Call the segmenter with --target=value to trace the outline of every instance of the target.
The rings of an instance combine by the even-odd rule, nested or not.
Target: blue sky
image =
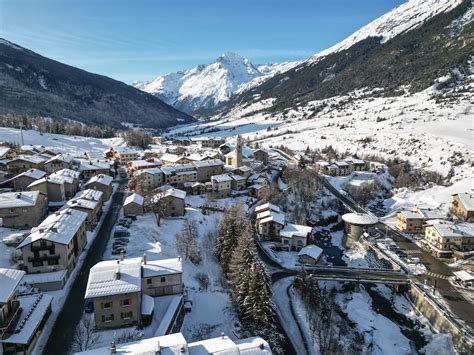
[[[303,59],[340,41],[364,25],[404,2],[402,0],[182,0],[0,0],[0,36],[50,58],[94,72],[106,75],[130,83],[135,80],[149,80],[158,75],[210,62],[226,51],[234,51],[248,58],[254,63],[267,63]]]

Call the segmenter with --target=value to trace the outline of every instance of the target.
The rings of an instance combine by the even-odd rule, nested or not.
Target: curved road
[[[89,270],[97,263],[102,260],[102,256],[105,250],[113,228],[118,218],[125,194],[122,190],[125,183],[123,179],[114,195],[113,193],[111,206],[105,215],[102,223],[99,228],[97,235],[93,242],[87,246],[87,254],[68,294],[65,302],[56,320],[51,333],[44,349],[43,354],[47,355],[54,354],[65,354],[71,351],[72,340],[77,326],[83,314],[84,302],[84,296],[89,274]]]

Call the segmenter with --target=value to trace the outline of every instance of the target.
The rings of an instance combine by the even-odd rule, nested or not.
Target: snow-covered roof
[[[184,158],[185,159],[187,159],[187,157],[183,156],[176,155],[174,154],[166,153],[161,156],[161,160],[164,161],[168,162],[175,163]]]
[[[343,215],[342,218],[345,222],[356,225],[373,225],[379,222],[377,217],[362,213],[349,213]]]
[[[192,163],[195,166],[199,168],[200,167],[204,167],[219,166],[223,166],[224,164],[222,160],[218,159],[212,159],[210,160],[196,161]]]
[[[18,285],[22,279],[25,274],[25,271],[14,269],[4,268],[0,268],[0,304],[6,304],[10,298],[15,291]]]
[[[26,207],[35,206],[37,202],[40,191],[24,191],[22,192],[12,192],[4,193],[0,194],[0,208],[9,208]]]
[[[156,354],[157,346],[159,345],[161,355],[187,355],[191,354],[187,350],[187,342],[181,332],[172,334],[156,337],[148,338],[133,342],[116,345],[116,350],[115,354],[119,355],[132,354]],[[103,347],[76,353],[76,355],[102,355],[110,353],[110,347]],[[184,352],[180,351],[182,346],[184,346]]]
[[[186,192],[181,190],[177,189],[171,187],[163,191],[158,193],[156,196],[158,199],[164,198],[170,196],[181,199],[185,199],[186,195]]]
[[[266,341],[259,337],[256,337],[241,339],[234,341],[226,336],[219,337],[190,343],[188,347],[190,355],[208,355],[212,354],[227,355],[269,355],[272,353],[269,345]]]
[[[474,281],[474,275],[473,275],[467,271],[463,270],[459,270],[461,271],[457,271],[453,272],[454,275],[462,281],[465,282]]]
[[[274,222],[284,226],[285,222],[285,215],[272,211],[267,211],[257,215],[257,219],[259,219],[259,224],[264,224],[270,222]]]
[[[109,175],[101,174],[91,177],[86,183],[86,186],[90,184],[95,183],[101,184],[107,186],[111,185],[113,180],[113,177]]]
[[[271,203],[266,203],[261,205],[260,205],[255,208],[255,212],[258,213],[261,211],[268,210],[270,210],[281,213],[281,208],[280,210],[279,206],[278,206]]]
[[[298,254],[298,256],[308,256],[316,260],[317,260],[321,257],[322,251],[322,249],[315,245],[308,245],[303,248],[302,248]]]
[[[241,181],[246,180],[246,178],[242,176],[234,174],[229,174],[229,176],[233,179],[231,180],[237,181]]]
[[[474,194],[463,192],[465,193],[461,193],[455,194],[459,197],[460,201],[464,207],[467,211],[474,211]]]
[[[215,175],[211,176],[211,181],[214,181],[218,183],[223,182],[228,182],[233,180],[231,176],[228,174],[221,174],[219,175]]]
[[[60,209],[62,210],[64,209],[78,207],[86,209],[93,210],[98,206],[96,205],[100,202],[95,200],[81,199],[77,199],[73,198],[73,199],[68,200],[65,205]]]
[[[444,237],[474,237],[474,223],[454,223],[450,221],[435,220],[430,226],[435,228],[440,235]]]
[[[405,210],[398,212],[406,218],[409,219],[424,219],[423,215],[419,213],[417,212],[419,211],[409,210]]]
[[[417,211],[422,215],[424,219],[428,220],[435,219],[441,219],[445,218],[445,216],[441,211],[432,209],[424,208],[418,208]]]
[[[87,218],[87,213],[69,208],[63,210],[57,211],[50,215],[38,226],[32,229],[32,233],[26,237],[23,241],[17,248],[18,249],[22,248],[38,240],[42,239],[57,243],[66,245],[69,244],[72,239]]]
[[[86,189],[77,192],[74,197],[74,199],[83,199],[95,201],[100,201],[102,197],[103,193],[103,192],[98,190],[92,189]]]
[[[94,170],[103,170],[110,169],[110,163],[106,162],[96,161],[92,161],[84,160],[80,162],[79,170],[81,171]]]
[[[93,298],[128,293],[141,292],[141,266],[142,258],[129,258],[131,259],[117,260],[111,260],[99,262],[91,268],[84,298]]]
[[[80,172],[70,169],[62,169],[60,170],[55,172],[50,175],[50,176],[61,175],[59,176],[69,177],[73,179],[79,179],[80,175]]]
[[[126,198],[124,202],[124,206],[128,205],[129,204],[134,203],[139,205],[143,205],[144,200],[143,196],[139,195],[140,194],[133,193]]]
[[[148,261],[142,265],[143,277],[150,277],[167,275],[174,274],[182,273],[182,263],[181,258],[172,258],[170,259],[158,260]]]
[[[270,347],[267,341],[266,341],[260,337],[251,337],[249,338],[239,339],[234,341],[238,347],[240,355],[270,355],[272,352]]]
[[[141,314],[144,315],[152,315],[152,314],[154,310],[154,298],[148,295],[144,294],[142,295],[141,310]]]
[[[301,225],[292,224],[288,223],[284,227],[280,232],[280,236],[285,237],[291,237],[295,236],[300,237],[305,237],[312,232],[312,227]]]
[[[135,150],[128,147],[114,147],[115,151],[120,154],[134,154],[138,155],[138,151]]]
[[[53,297],[52,296],[40,293],[26,296],[21,296],[18,298],[22,311],[14,329],[11,335],[7,338],[0,340],[4,343],[26,345],[30,343],[48,312],[50,308]]]
[[[11,148],[8,147],[0,146],[0,156],[2,156],[6,154],[10,151]]]
[[[156,159],[155,159],[151,161],[149,160],[135,160],[128,163],[138,168],[148,167],[146,166],[153,167],[159,166],[162,164],[160,160]]]
[[[24,176],[34,179],[40,179],[44,177],[47,173],[41,170],[37,169],[30,169],[17,175],[12,179],[16,179]]]
[[[65,183],[66,182],[70,181],[68,177],[61,175],[50,175],[37,180],[28,185],[27,188],[30,188],[41,184],[47,182],[47,183],[56,184],[60,185]]]
[[[163,172],[160,168],[154,167],[156,168],[150,168],[142,169],[134,173],[138,176],[144,174],[149,174],[153,175],[158,174],[163,174]]]
[[[46,161],[46,164],[57,160],[60,161],[70,164],[71,164],[74,158],[71,155],[67,154],[59,154],[55,156]]]
[[[43,163],[47,161],[47,158],[43,157],[45,156],[37,155],[19,155],[11,160],[11,162],[18,161],[18,160],[22,161],[26,161],[30,163],[37,164]]]

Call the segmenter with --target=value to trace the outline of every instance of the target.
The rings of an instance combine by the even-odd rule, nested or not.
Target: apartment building
[[[197,181],[202,182],[206,182],[210,181],[212,176],[222,174],[224,170],[224,164],[222,160],[218,159],[213,159],[209,160],[195,161],[191,164],[197,169]]]
[[[69,208],[58,211],[50,215],[27,237],[23,241],[17,248],[22,253],[22,257],[24,270],[28,273],[42,273],[65,270],[70,274],[74,268],[79,257],[87,242],[86,235],[86,225],[87,213]]]
[[[0,194],[0,225],[9,228],[31,228],[39,225],[45,217],[47,213],[47,200],[46,195],[38,191],[27,191],[23,192],[13,192]]]
[[[98,160],[94,161],[90,160],[82,160],[79,165],[79,171],[81,175],[82,179],[89,179],[96,175],[110,175],[110,162],[102,162]]]
[[[474,224],[465,222],[461,223],[456,223],[448,221],[444,221],[436,220],[425,227],[425,238],[423,241],[424,245],[435,255],[439,257],[450,257],[454,251],[466,252],[474,250]]]
[[[163,173],[164,179],[164,183],[169,185],[176,186],[181,186],[187,182],[196,182],[198,173],[195,167],[191,164],[179,164],[172,166],[164,166],[160,169]]]
[[[141,186],[145,191],[150,191],[156,189],[164,184],[164,176],[163,171],[159,168],[149,168],[147,169],[140,170],[135,173],[135,177],[140,180]]]
[[[440,212],[436,210],[417,208],[412,210],[406,210],[398,212],[397,215],[396,227],[400,230],[406,233],[413,234],[420,234],[424,233],[424,227],[427,221],[438,219],[443,219],[445,216]]]
[[[232,177],[228,174],[221,174],[219,175],[215,175],[211,177],[212,196],[216,198],[221,198],[228,197],[231,195],[232,189],[232,183],[233,181]]]

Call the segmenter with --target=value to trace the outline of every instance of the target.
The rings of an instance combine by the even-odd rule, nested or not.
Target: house
[[[181,294],[183,291],[182,268],[182,262],[180,257],[168,259],[147,261],[146,254],[142,260],[142,278],[141,285],[142,293],[154,297],[176,294]]]
[[[149,302],[150,297],[155,297],[171,295],[179,295],[183,293],[182,272],[182,263],[180,258],[148,261],[145,254],[143,258],[135,258],[116,260],[102,261],[91,268],[87,285],[85,298],[93,301],[95,322],[97,329],[107,329],[133,325],[143,326],[143,304]]]
[[[143,207],[144,199],[141,195],[134,193],[133,193],[126,198],[124,202],[123,210],[125,216],[135,216],[142,215],[143,213]]]
[[[221,146],[221,145],[225,143],[225,138],[217,137],[202,137],[197,140],[201,145],[201,147],[206,148],[217,148]]]
[[[157,208],[159,213],[161,217],[179,217],[185,215],[185,202],[186,192],[178,189],[173,188],[169,188],[165,190],[158,193],[152,197],[151,202],[151,208]]]
[[[101,207],[102,207],[103,195],[104,194],[102,191],[93,189],[86,189],[84,190],[78,191],[74,197],[74,199],[83,199],[88,200],[95,201],[99,202],[100,206]]]
[[[7,146],[2,146],[4,145],[0,146],[0,158],[1,160],[8,159],[12,159],[16,157],[16,151]]]
[[[255,208],[255,213],[259,214],[259,213],[267,211],[273,211],[279,213],[281,213],[282,212],[279,206],[275,205],[271,203],[267,203],[260,205]]]
[[[260,240],[280,241],[280,234],[285,225],[285,215],[281,213],[270,210],[265,210],[257,214],[256,221],[256,228],[258,232]]]
[[[474,194],[468,193],[460,193],[452,195],[452,206],[451,210],[457,217],[465,221],[474,222]]]
[[[44,164],[44,168],[48,173],[52,173],[63,169],[69,169],[72,167],[73,163],[73,158],[71,155],[67,154],[59,154],[47,160]]]
[[[231,185],[232,190],[236,190],[237,191],[242,190],[246,188],[247,182],[246,178],[242,176],[234,174],[230,174],[228,175],[232,178]]]
[[[184,164],[188,164],[192,162],[191,160],[184,156],[180,156],[172,154],[166,153],[165,153],[160,158],[164,166],[165,165],[171,165]]]
[[[422,243],[435,255],[439,257],[450,257],[454,251],[468,252],[474,250],[474,224],[465,222],[461,223],[456,223],[448,221],[434,220],[427,225],[425,229],[425,238]]]
[[[304,247],[298,252],[298,261],[302,264],[307,264],[314,265],[318,263],[321,258],[322,254],[322,249],[315,245],[308,245]]]
[[[14,176],[31,169],[44,170],[44,164],[48,159],[44,157],[39,155],[18,155],[6,164],[7,169],[10,175]]]
[[[0,268],[0,284],[2,288],[0,295],[0,353],[5,354],[31,354],[37,339],[42,330],[51,311],[51,304],[53,297],[45,294],[19,295],[17,289],[24,276],[25,272],[20,270]]]
[[[64,182],[65,178],[59,174],[54,176],[47,176],[34,182],[27,186],[27,189],[31,191],[39,191],[43,193],[47,196],[48,202],[50,205],[60,204],[64,204],[66,198]]]
[[[344,159],[345,162],[349,165],[349,169],[351,172],[354,171],[364,171],[367,169],[367,165],[365,161],[360,159],[352,158],[348,158],[350,159]]]
[[[94,189],[103,192],[102,199],[103,203],[104,202],[108,201],[112,193],[113,189],[112,182],[113,182],[113,178],[108,175],[100,174],[90,178],[85,184],[85,188],[90,189]]]
[[[149,159],[141,160],[136,160],[128,162],[127,167],[128,165],[128,170],[132,173],[133,173],[140,170],[148,169],[157,168],[161,167],[162,163],[161,160],[154,158],[147,158]]]
[[[216,197],[217,198],[221,198],[230,196],[232,189],[232,181],[233,181],[232,177],[228,174],[221,174],[219,175],[215,175],[211,177],[212,195]]]
[[[79,191],[80,183],[80,172],[74,170],[68,169],[62,169],[55,172],[49,176],[53,178],[58,177],[62,177],[64,185],[65,195],[67,199],[71,198]]]
[[[219,146],[219,151],[223,154],[225,155],[231,152],[232,150],[232,145],[229,143],[225,143]]]
[[[247,178],[253,173],[253,169],[252,168],[248,166],[243,165],[234,169],[233,172],[234,173],[236,174],[244,177]]]
[[[181,333],[174,333],[166,335],[152,337],[129,343],[117,344],[114,342],[108,347],[104,347],[77,353],[75,355],[92,355],[115,354],[119,355],[132,354],[163,354],[170,355],[222,355],[226,354],[239,355],[271,355],[272,351],[268,343],[262,338],[258,337],[254,337],[232,340],[224,334],[217,338],[203,340],[192,343],[188,343]]]
[[[142,299],[141,290],[141,258],[133,258],[131,259],[102,261],[93,266],[89,272],[89,277],[84,298],[93,302],[95,325],[97,329],[108,329],[136,325],[141,326],[141,303]]]
[[[44,177],[47,173],[44,171],[36,169],[30,169],[10,179],[10,181],[12,181],[14,189],[17,191],[21,191],[25,190],[27,186],[36,181]]]
[[[164,183],[169,185],[176,186],[181,186],[187,182],[196,182],[198,173],[195,167],[191,164],[178,164],[171,166],[163,166],[161,169],[163,173],[164,179]]]
[[[253,152],[253,156],[255,160],[262,162],[264,164],[268,164],[270,154],[268,149],[260,148]]]
[[[159,168],[146,168],[148,169],[139,170],[135,173],[135,177],[140,180],[141,186],[144,191],[150,191],[156,189],[164,184],[164,176],[163,171]]]
[[[338,176],[342,176],[349,175],[351,172],[349,166],[349,165],[346,161],[342,160],[332,163],[337,167],[337,174]]]
[[[102,204],[100,200],[96,201],[97,200],[79,199],[73,198],[68,200],[65,205],[60,210],[68,209],[69,208],[87,213],[86,226],[87,230],[93,230],[96,226],[101,217],[102,213]]]
[[[85,179],[89,179],[94,176],[102,174],[103,175],[109,175],[110,173],[110,163],[106,162],[87,160],[83,160],[80,162],[79,169],[82,178]]]
[[[307,245],[312,231],[312,227],[306,226],[287,223],[284,228],[280,230],[280,240],[282,248],[291,251],[299,251]]]
[[[413,210],[406,210],[398,212],[397,215],[396,227],[400,230],[407,233],[414,234],[422,234],[424,231],[424,227],[427,221],[437,219],[443,219],[444,215],[438,211],[429,209],[417,208]]]
[[[54,213],[50,215],[22,241],[17,248],[22,253],[23,267],[27,273],[44,273],[62,270],[66,270],[69,275],[72,272],[81,253],[87,243],[86,232],[86,225],[87,213],[69,208]]]
[[[184,189],[188,194],[193,195],[200,195],[206,193],[207,189],[206,184],[198,182],[187,182],[183,184]]]
[[[118,147],[115,149],[115,153],[113,158],[117,160],[121,164],[127,164],[127,163],[138,159],[138,152],[134,150],[127,147]]]
[[[4,227],[13,228],[31,228],[40,224],[47,214],[47,200],[46,195],[38,191],[27,191],[25,192],[18,192],[4,193],[0,194],[0,225]]]
[[[197,169],[197,182],[209,182],[212,176],[222,174],[224,167],[224,163],[219,159],[215,159],[211,160],[195,161],[191,164]]]

